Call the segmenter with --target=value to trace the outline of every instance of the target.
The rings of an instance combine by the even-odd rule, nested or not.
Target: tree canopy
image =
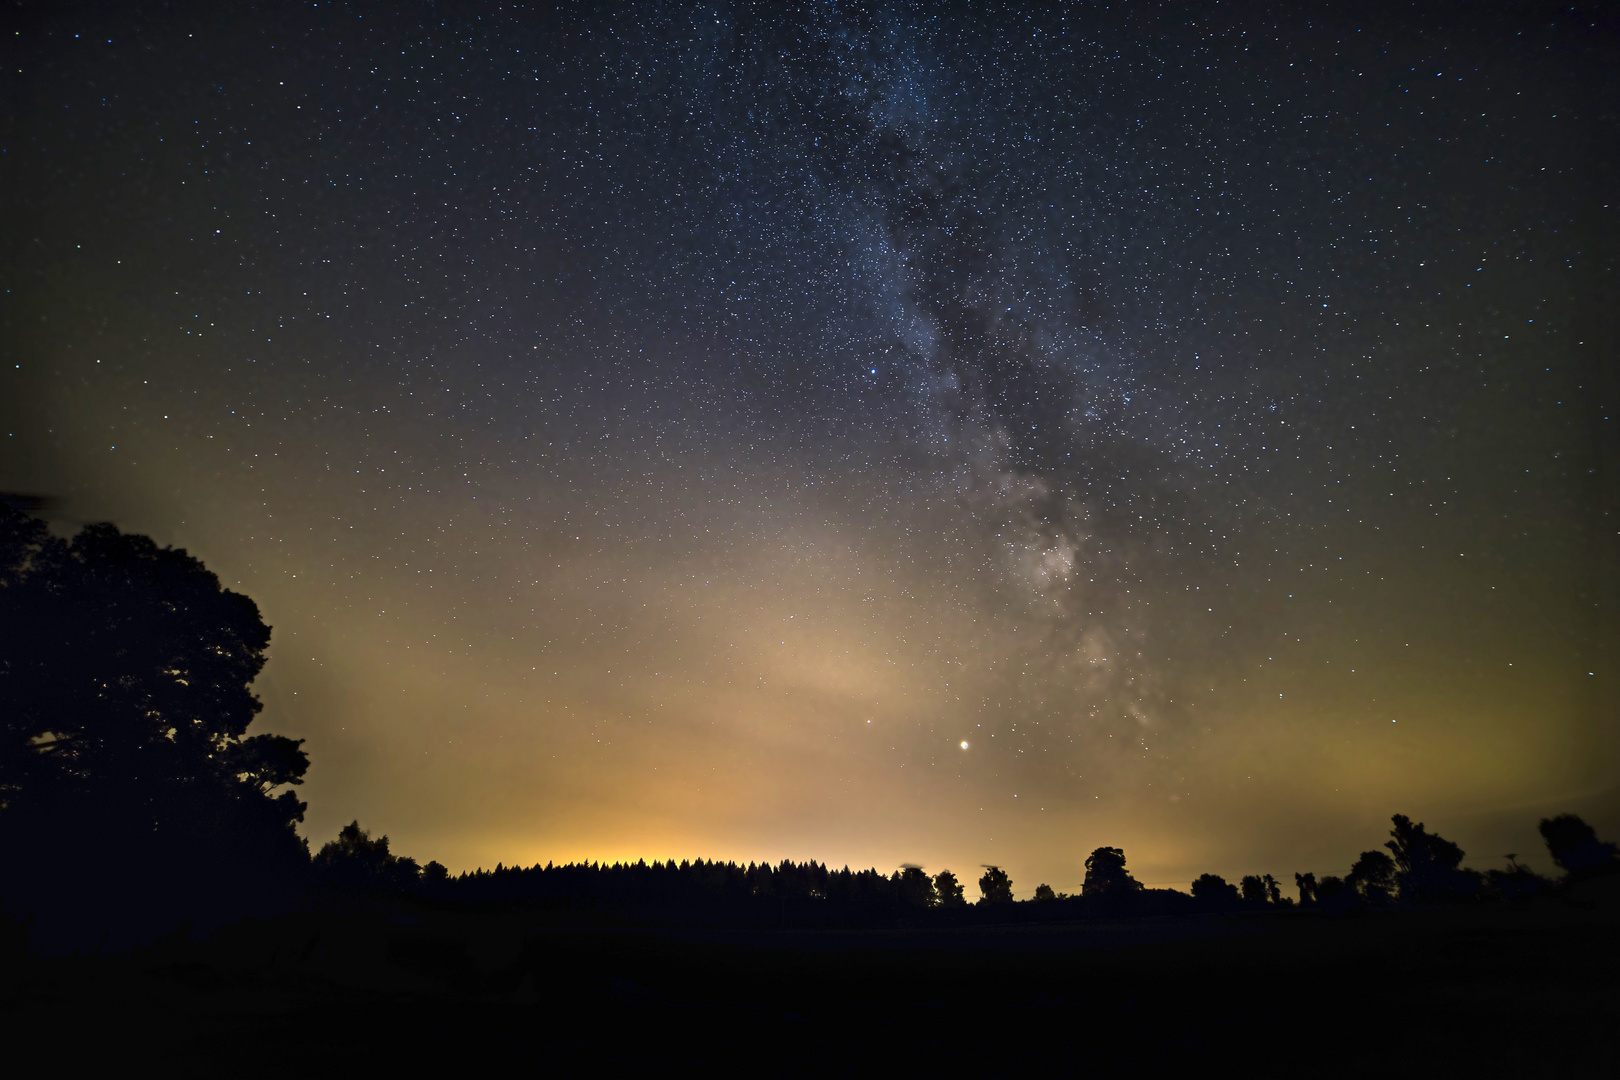
[[[998,866],[988,866],[978,882],[981,892],[981,904],[1012,903],[1012,882],[1009,875]]]
[[[1205,904],[1219,906],[1235,904],[1240,900],[1238,887],[1229,883],[1219,875],[1205,873],[1191,883],[1191,891],[1193,898]]]
[[[1126,858],[1122,849],[1117,847],[1098,847],[1084,861],[1085,873],[1082,888],[1082,896],[1117,895],[1139,891],[1143,888],[1126,869]]]
[[[336,839],[323,845],[312,861],[316,875],[323,884],[345,889],[368,890],[408,889],[422,881],[423,871],[414,858],[397,856],[391,853],[387,835],[374,838],[355,820],[343,828]],[[444,868],[435,862],[438,872],[434,877],[442,881]]]
[[[1388,854],[1377,850],[1363,851],[1345,879],[1347,887],[1351,888],[1362,900],[1375,904],[1385,903],[1391,900],[1395,891],[1397,879],[1396,863]]]
[[[251,599],[222,587],[216,576],[188,554],[105,524],[88,526],[69,541],[55,536],[37,519],[0,507],[0,833],[12,858],[0,887],[8,904],[31,908],[48,921],[51,911],[75,909],[105,894],[112,878],[128,896],[187,895],[195,902],[218,908],[221,890],[263,896],[262,879],[294,874],[308,856],[294,828],[306,808],[286,786],[300,783],[309,761],[296,740],[246,731],[262,707],[248,687],[263,667],[271,632]]]
[[[921,867],[907,866],[895,873],[894,880],[897,894],[902,904],[914,908],[931,907],[939,903],[934,880]]]
[[[1392,816],[1391,840],[1385,844],[1392,854],[1396,868],[1395,881],[1403,901],[1422,903],[1469,896],[1478,890],[1475,876],[1459,868],[1464,852],[1458,845],[1426,830],[1423,823],[1414,823],[1404,813]]]
[[[1620,870],[1620,849],[1613,843],[1600,841],[1594,829],[1580,817],[1573,814],[1563,814],[1540,821],[1539,830],[1547,844],[1551,857],[1560,868],[1577,877]]]

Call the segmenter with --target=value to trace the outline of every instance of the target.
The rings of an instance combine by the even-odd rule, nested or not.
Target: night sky
[[[1340,873],[1404,811],[1463,844],[1479,869],[1514,851],[1546,871],[1535,819],[1572,809],[1613,833],[1616,799],[1614,371],[1614,29],[1562,9],[1271,6],[587,5],[547,11],[472,5],[320,5],[13,9],[6,17],[0,490],[53,496],[58,528],[104,519],[185,548],[258,603],[274,631],[258,729],[308,739],[307,834],[317,846],[351,818],[452,869],[588,858],[812,858],[841,866],[1008,867],[1021,898],[1041,882],[1074,892],[1092,847],[1123,845],[1140,880],[1184,887],[1197,873]]]

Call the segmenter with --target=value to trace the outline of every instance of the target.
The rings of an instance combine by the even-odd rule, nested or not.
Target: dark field
[[[1172,1068],[1230,1073],[1328,1075],[1611,1075],[1620,1054],[1620,914],[1611,880],[1582,895],[1524,905],[1327,917],[1311,913],[1173,916],[1037,925],[909,929],[825,930],[570,926],[531,912],[400,905],[389,915],[306,915],[227,928],[202,945],[170,941],[121,959],[11,959],[3,991],[7,1045],[48,1046],[65,1067],[161,1067],[170,1075],[288,1076],[465,1069],[599,1075],[705,1071],[729,1075],[863,1075],[882,1069],[993,1076]]]

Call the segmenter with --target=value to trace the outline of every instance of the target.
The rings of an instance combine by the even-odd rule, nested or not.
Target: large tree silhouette
[[[1423,823],[1414,823],[1405,814],[1395,814],[1392,818],[1391,840],[1384,845],[1392,852],[1396,869],[1395,879],[1402,902],[1430,903],[1471,899],[1478,895],[1479,879],[1474,873],[1460,867],[1464,852],[1457,844],[1427,830]]]
[[[1540,821],[1539,830],[1555,863],[1572,877],[1577,878],[1606,873],[1620,872],[1620,851],[1614,843],[1600,841],[1594,829],[1579,816],[1572,814],[1564,814]]]
[[[307,849],[293,828],[305,806],[284,786],[299,783],[308,763],[297,740],[245,732],[262,706],[248,688],[263,666],[270,632],[251,599],[223,588],[216,577],[187,553],[105,525],[89,525],[69,542],[53,535],[35,519],[0,507],[0,840],[7,854],[0,896],[9,907],[33,912],[38,930],[101,927],[113,936],[139,936],[170,916],[200,920],[237,913],[244,904],[268,898],[307,862]]]

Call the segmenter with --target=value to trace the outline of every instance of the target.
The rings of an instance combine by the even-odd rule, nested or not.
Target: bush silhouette
[[[1494,896],[1509,901],[1520,901],[1543,894],[1552,887],[1552,883],[1516,861],[1516,855],[1508,854],[1510,866],[1505,870],[1492,870],[1486,873],[1487,886]]]

